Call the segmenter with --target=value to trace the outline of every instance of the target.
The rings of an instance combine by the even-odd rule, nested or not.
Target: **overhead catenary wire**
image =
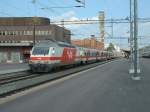
[[[124,23],[130,23],[130,21],[126,19],[115,19],[111,20],[113,19],[107,19],[103,21],[101,20],[96,19],[98,20],[94,19],[96,20],[92,19],[94,20],[90,19],[83,19],[85,20],[81,19],[83,20],[72,20],[74,21],[68,20],[64,20],[64,25],[79,24],[99,24],[99,22],[112,23],[117,23],[115,24]],[[145,23],[150,22],[150,18],[138,18],[138,22],[141,23]],[[61,21],[52,21],[52,25],[53,24],[61,25]]]
[[[61,14],[57,11],[51,8],[47,8],[50,7],[46,4],[37,0],[35,0],[36,2],[34,3],[38,5],[37,10],[42,10],[40,9],[45,8],[45,11],[50,11],[49,15],[50,14],[58,15]]]

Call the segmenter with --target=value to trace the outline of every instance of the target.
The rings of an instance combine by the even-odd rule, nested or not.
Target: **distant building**
[[[86,38],[82,40],[78,39],[74,40],[71,40],[71,43],[75,45],[89,48],[100,49],[100,50],[104,49],[104,43],[100,41],[98,41],[94,35],[90,35],[92,36],[90,38]]]
[[[34,40],[36,41],[34,42],[39,42],[42,40],[49,39],[53,39],[58,41],[62,41],[70,43],[70,34],[71,34],[69,30],[63,28],[56,25],[52,25],[51,26],[50,21],[48,18],[38,17],[1,17],[0,20],[0,63],[11,62],[20,62],[27,61],[30,55],[30,51],[33,46]],[[35,40],[34,37],[34,27],[35,29]]]

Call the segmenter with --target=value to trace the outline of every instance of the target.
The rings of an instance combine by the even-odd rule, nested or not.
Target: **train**
[[[32,49],[30,55],[29,65],[31,69],[32,72],[48,72],[52,70],[54,68],[70,65],[81,64],[85,64],[98,61],[108,60],[118,57],[111,52],[106,51],[102,50],[95,49],[82,47],[76,46],[68,43],[55,41],[53,40],[47,40],[40,42],[35,45]]]
[[[143,58],[150,58],[150,52],[144,52],[142,55]]]

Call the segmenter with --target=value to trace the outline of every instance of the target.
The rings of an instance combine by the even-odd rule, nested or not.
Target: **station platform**
[[[150,59],[141,59],[141,77],[142,77],[140,81],[133,81],[129,72],[129,66],[130,68],[129,60],[125,59],[121,59],[102,65],[101,65],[83,72],[77,73],[67,78],[63,78],[59,80],[53,81],[42,85],[23,92],[10,97],[10,101],[7,97],[0,100],[0,112],[148,112],[150,109],[150,88],[149,90],[150,84],[150,69],[149,65],[150,63]],[[5,100],[7,101],[5,103],[1,103],[1,102]]]
[[[8,63],[4,64],[0,64],[0,75],[3,74],[7,74],[15,72],[19,72],[29,70],[29,67],[27,63]]]

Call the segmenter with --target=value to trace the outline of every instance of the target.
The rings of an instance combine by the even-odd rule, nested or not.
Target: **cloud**
[[[52,20],[57,21],[67,20],[70,21],[80,20],[77,16],[76,18],[76,13],[73,11],[70,11],[66,12],[59,16],[57,16]],[[69,29],[76,29],[80,27],[82,25],[79,24],[77,25],[66,25],[65,27]]]
[[[82,36],[84,38],[85,38],[96,32],[97,33],[99,29],[97,25],[89,24],[71,24],[69,25],[65,25],[65,27],[71,30],[73,34],[76,34],[72,37],[75,38],[80,38]],[[54,21],[60,21],[65,20],[72,21],[85,20],[89,19],[90,20],[96,20],[99,18],[96,16],[88,18],[78,18],[76,13],[73,11],[69,11],[64,13],[63,14],[54,18]]]
[[[75,39],[79,39],[79,38],[81,39],[90,37],[90,35],[96,35],[94,36],[99,37],[99,24],[72,24],[68,25],[65,25],[66,28],[70,30],[71,30],[72,34],[75,34],[71,36],[73,37],[71,38]],[[117,37],[128,37],[130,36],[129,32],[130,28],[129,29],[129,24],[125,24],[121,23],[123,24],[114,24],[114,38]],[[54,18],[54,21],[59,21],[66,20],[70,21],[81,20],[87,20],[87,19],[88,18],[80,18],[77,16],[76,12],[72,11],[67,11],[69,12],[66,12],[61,15]],[[120,48],[125,47],[129,47],[127,46],[128,44],[128,38],[126,39],[117,39],[119,40],[115,39],[107,39],[106,38],[105,43],[106,47],[105,45],[106,48],[110,42],[111,42],[116,45],[122,47]],[[144,27],[144,29],[146,28],[148,33],[148,29],[150,26],[150,24],[144,24],[143,26],[143,24],[138,27],[140,27],[139,29]],[[88,19],[90,20],[98,20],[98,16],[92,16],[94,17],[89,17]],[[111,27],[106,27],[105,30],[107,32],[111,35]],[[104,35],[107,37],[108,37],[108,35]],[[106,26],[109,26],[107,23]]]
[[[100,33],[99,35],[99,24],[72,24],[68,25],[65,25],[66,28],[70,30],[71,30],[72,34],[75,34],[73,35],[72,35],[72,39],[79,39],[79,38],[81,39],[90,37],[90,35],[96,35],[94,36],[99,37]],[[81,18],[77,17],[77,14],[73,11],[69,11],[67,12],[66,12],[61,15],[54,18],[54,21],[59,21],[66,20],[70,21],[81,20],[98,20],[98,16],[95,16],[87,18]],[[129,30],[129,25],[125,24],[114,24],[114,36],[117,37],[121,36],[124,37],[129,36],[129,33],[127,33]],[[106,47],[105,45],[106,48],[110,42],[115,43],[113,44],[118,45],[118,43],[120,43],[120,39],[119,41],[117,40],[110,40],[106,39],[105,42]],[[106,31],[107,32],[111,34],[111,28],[106,27],[105,29]],[[126,43],[126,41],[123,42],[124,43]],[[122,44],[122,41],[121,43]]]
[[[59,16],[54,17],[54,21],[68,20],[76,19],[75,15],[76,17],[76,15],[74,11],[69,11],[67,12],[66,12]]]

